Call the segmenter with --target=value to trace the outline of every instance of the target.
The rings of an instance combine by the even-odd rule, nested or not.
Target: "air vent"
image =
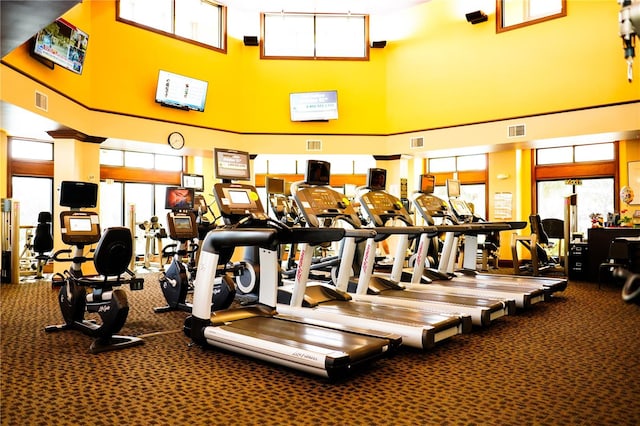
[[[36,91],[35,92],[35,107],[39,109],[44,111],[48,111],[48,96],[43,93]]]
[[[424,138],[422,137],[412,137],[410,140],[410,148],[420,148],[424,147]]]
[[[511,138],[517,137],[521,137],[525,136],[525,125],[523,124],[518,124],[520,125],[516,125],[508,126],[508,137]]]
[[[306,143],[306,147],[307,151],[321,151],[322,149],[322,141],[320,140],[307,140]]]

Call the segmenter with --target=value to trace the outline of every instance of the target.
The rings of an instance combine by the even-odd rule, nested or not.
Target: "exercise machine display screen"
[[[60,188],[60,198],[59,205],[62,206],[76,209],[83,208],[93,208],[97,206],[98,189],[98,185],[94,183],[71,181],[62,181]]]
[[[309,185],[325,186],[329,185],[330,181],[330,163],[325,161],[317,160],[308,160],[306,172],[305,177],[305,183]]]
[[[169,210],[194,210],[194,188],[174,187],[167,187],[166,190],[165,204],[165,208]]]
[[[357,227],[362,226],[353,207],[347,197],[330,188],[324,187],[305,187],[299,189],[294,196],[296,203],[299,207],[305,219],[312,227],[316,227],[320,226],[320,222],[319,218],[328,217],[336,217],[341,216],[348,220]]]
[[[99,217],[97,213],[84,211],[64,211],[60,213],[61,235],[62,239],[65,244],[74,245],[92,244],[97,243],[100,239],[101,235],[99,223]]]
[[[435,176],[433,175],[421,175],[420,178],[420,192],[424,194],[432,194],[435,190]]]
[[[411,225],[412,220],[409,214],[400,200],[394,196],[384,191],[372,191],[361,195],[361,206],[366,210],[368,215],[374,222],[375,226],[384,226],[387,221],[391,219],[400,219]]]
[[[232,204],[243,205],[250,205],[251,203],[248,192],[244,190],[228,190],[228,195],[230,199]]]
[[[198,229],[195,216],[193,212],[189,211],[190,212],[169,212],[167,215],[167,220],[169,228],[169,235],[172,239],[180,241],[192,239],[198,237]]]
[[[68,223],[69,221],[69,227],[67,231],[72,233],[79,232],[90,232],[92,227],[91,221],[91,217],[70,217]]]
[[[366,186],[373,191],[384,191],[386,187],[386,182],[387,172],[385,169],[377,168],[371,168],[368,170]]]

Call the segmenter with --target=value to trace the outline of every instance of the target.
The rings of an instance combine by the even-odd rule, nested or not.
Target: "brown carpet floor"
[[[131,311],[122,334],[144,335],[144,346],[94,355],[87,353],[91,338],[75,331],[47,334],[43,326],[61,322],[56,293],[47,282],[0,285],[1,322],[1,424],[6,425],[640,425],[640,306],[623,304],[618,287],[606,286],[599,290],[595,283],[571,282],[568,289],[559,297],[464,336],[458,336],[425,353],[406,348],[393,358],[381,360],[337,383],[218,350],[190,347],[181,329],[185,312],[152,313],[152,307],[164,304],[155,274],[146,274],[144,291],[129,292]]]

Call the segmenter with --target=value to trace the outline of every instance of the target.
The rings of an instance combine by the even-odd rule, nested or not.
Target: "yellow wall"
[[[464,21],[463,1],[433,0],[389,17],[386,23],[400,22],[399,26],[412,30],[399,39],[390,40],[385,49],[371,49],[369,61],[259,60],[259,48],[244,46],[240,40],[229,38],[227,55],[115,21],[115,1],[87,0],[63,16],[90,35],[84,73],[80,76],[57,67],[52,71],[29,57],[26,44],[3,58],[5,63],[95,112],[75,122],[76,114],[67,113],[69,125],[88,134],[124,138],[121,126],[109,125],[108,120],[123,120],[109,113],[150,118],[149,128],[159,122],[253,134],[342,134],[384,135],[433,128],[626,102],[640,99],[638,67],[634,70],[635,82],[628,84],[617,24],[618,5],[612,1],[568,0],[568,16],[518,30],[495,34],[494,13],[487,22],[473,26]],[[209,81],[209,89],[205,113],[188,112],[161,107],[153,101],[159,68]],[[294,123],[289,120],[288,95],[292,91],[338,89],[340,119],[326,123]],[[364,142],[381,153],[392,152],[384,140],[372,139]],[[203,141],[221,139],[227,143],[235,142],[230,134],[196,136]],[[134,136],[139,125],[135,120],[130,129]],[[251,145],[263,145],[260,139],[252,138]]]

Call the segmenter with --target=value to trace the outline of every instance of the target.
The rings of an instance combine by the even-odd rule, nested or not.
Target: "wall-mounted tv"
[[[199,174],[182,173],[181,178],[181,182],[183,187],[189,188],[193,188],[195,192],[204,192],[204,176]]]
[[[164,106],[187,110],[204,111],[208,85],[208,82],[188,77],[162,70],[159,73],[155,97],[155,101]]]
[[[89,182],[67,181],[62,181],[60,186],[59,201],[59,206],[69,207],[73,209],[86,208],[93,208],[97,206],[98,190],[98,184]]]
[[[373,191],[384,191],[386,187],[386,182],[387,172],[385,169],[377,168],[369,168],[368,171],[366,183],[366,187]]]
[[[165,209],[176,211],[179,210],[194,210],[194,204],[195,200],[193,188],[173,187],[166,187],[165,205]]]
[[[78,74],[82,74],[89,36],[84,32],[68,22],[62,19],[57,19],[37,33],[34,39],[32,54],[50,61],[62,67]]]
[[[248,152],[219,148],[214,148],[214,162],[216,178],[225,181],[239,180],[243,181],[247,181],[251,179],[250,170],[250,156]]]
[[[290,93],[290,117],[291,121],[325,121],[338,119],[337,90],[323,91],[295,93]]]

